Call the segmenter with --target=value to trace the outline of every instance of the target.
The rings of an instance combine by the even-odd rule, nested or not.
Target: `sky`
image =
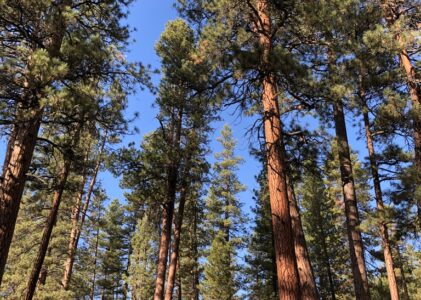
[[[173,6],[175,0],[136,0],[130,7],[127,22],[132,29],[131,42],[126,56],[129,61],[141,62],[146,65],[151,65],[153,69],[159,69],[160,62],[155,52],[154,47],[164,29],[167,22],[177,18],[177,12]],[[254,207],[253,198],[253,189],[257,187],[255,177],[262,166],[249,154],[250,146],[258,147],[257,141],[249,136],[247,132],[254,122],[253,118],[242,116],[235,111],[235,107],[228,107],[221,114],[222,120],[212,124],[215,131],[211,138],[210,147],[212,151],[208,158],[210,162],[214,161],[212,154],[222,149],[216,139],[225,123],[232,127],[235,138],[238,142],[236,150],[236,154],[242,157],[244,161],[239,170],[238,177],[242,184],[246,185],[247,190],[238,195],[243,204],[244,212],[250,216],[250,207]],[[139,117],[130,125],[132,128],[137,127],[140,132],[132,135],[123,136],[122,144],[114,146],[114,148],[126,145],[130,142],[134,142],[139,146],[143,136],[159,126],[156,116],[158,112],[157,108],[152,106],[154,102],[154,96],[147,90],[141,91],[139,88],[137,93],[129,96],[129,104],[125,114],[129,120],[133,117],[135,113],[139,113]],[[120,179],[112,176],[109,172],[105,171],[99,177],[102,185],[105,189],[110,200],[117,199],[124,203],[124,192],[119,186]],[[348,127],[348,134],[353,150],[357,151],[362,159],[367,155],[363,139],[358,140],[358,127]],[[0,160],[2,164],[6,142],[4,135],[0,141]],[[153,80],[156,86],[159,82],[159,75],[154,75]],[[356,121],[348,116],[348,125]],[[310,121],[307,126],[314,127],[315,123]]]
[[[129,16],[127,21],[129,26],[136,29],[132,34],[132,41],[129,47],[129,52],[125,54],[129,61],[141,62],[145,65],[151,65],[153,69],[159,69],[160,61],[155,52],[154,47],[165,28],[167,22],[177,18],[177,12],[173,5],[176,1],[170,0],[153,1],[149,0],[137,0],[129,9]],[[234,136],[237,142],[236,154],[245,159],[239,170],[238,175],[240,182],[247,186],[247,190],[239,195],[246,214],[251,214],[249,209],[252,205],[252,190],[257,187],[254,176],[260,171],[260,165],[249,153],[251,139],[246,133],[255,119],[242,116],[235,112],[235,107],[228,107],[222,113],[222,120],[212,124],[214,131],[210,138],[211,142],[210,147],[212,151],[208,157],[208,161],[213,162],[213,154],[222,150],[216,139],[226,122],[233,130]],[[158,111],[157,107],[152,107],[155,97],[148,90],[140,91],[130,96],[126,116],[130,119],[136,112],[140,115],[131,125],[132,129],[135,125],[141,133],[124,137],[121,146],[130,142],[134,142],[139,146],[143,136],[158,127],[159,123],[156,118]],[[119,178],[115,178],[108,172],[103,172],[100,178],[110,200],[117,198],[124,203],[124,192],[119,186]],[[153,78],[154,85],[158,85],[160,76],[156,74]]]

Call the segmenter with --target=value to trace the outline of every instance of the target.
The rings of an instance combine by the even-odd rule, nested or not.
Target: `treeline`
[[[419,299],[421,295],[421,123],[419,65],[420,2],[416,1],[370,0],[295,1],[291,0],[180,0],[175,4],[181,17],[168,23],[155,48],[161,62],[159,87],[152,86],[148,70],[141,64],[126,61],[124,54],[129,44],[129,27],[125,25],[131,0],[64,0],[0,1],[0,133],[7,142],[0,189],[0,297],[6,299],[188,299],[193,300],[250,299]],[[246,216],[240,194],[247,189],[237,177],[243,159],[235,154],[237,142],[230,127],[226,124],[217,138],[221,150],[213,154],[210,145],[214,124],[222,119],[225,106],[255,119],[249,152],[262,164],[256,179],[258,186],[254,191],[252,216]],[[139,86],[155,92],[159,127],[145,136],[140,144],[120,145],[131,124],[124,113],[128,98]],[[125,199],[110,201],[98,175],[106,170],[121,178],[120,187],[125,190]],[[368,154],[363,160],[356,152],[363,143]],[[349,139],[349,131],[355,132],[361,142]]]

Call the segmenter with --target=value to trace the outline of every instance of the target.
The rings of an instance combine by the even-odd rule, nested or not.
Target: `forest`
[[[262,300],[370,299],[421,300],[421,0],[4,0],[0,0],[0,160],[4,157],[0,179],[0,299]]]

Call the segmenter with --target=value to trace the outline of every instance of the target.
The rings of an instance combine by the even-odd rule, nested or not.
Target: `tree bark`
[[[67,253],[67,257],[64,266],[64,271],[62,279],[62,285],[64,290],[67,290],[69,286],[73,263],[74,259],[73,259],[76,249],[76,242],[78,230],[81,207],[87,176],[86,172],[89,155],[89,150],[85,157],[82,173],[82,177],[79,190],[76,198],[76,202],[74,207],[72,208],[71,219],[72,226],[70,236]]]
[[[27,82],[30,87],[26,93],[22,96],[21,103],[17,105],[17,118],[12,131],[7,147],[0,187],[0,286],[2,280],[10,246],[12,239],[22,196],[26,180],[26,174],[29,169],[36,143],[41,121],[43,110],[40,106],[39,100],[43,97],[43,90],[46,84],[41,84],[34,82]],[[73,2],[70,0],[64,0],[54,8],[58,9],[52,15],[50,26],[52,30],[50,37],[44,46],[51,57],[58,57],[65,32],[66,25],[62,13],[64,9]]]
[[[43,109],[37,108],[31,111],[27,120],[18,122],[14,127],[7,146],[7,150],[3,168],[3,173],[1,178],[0,191],[0,286],[4,271],[10,246],[12,239],[26,180],[26,174],[29,169],[36,143]],[[29,112],[22,112],[23,115]]]
[[[35,292],[36,286],[44,260],[49,243],[52,231],[57,218],[58,212],[62,197],[70,170],[71,163],[71,159],[67,159],[64,164],[59,176],[58,187],[54,193],[53,200],[53,205],[50,212],[45,225],[41,242],[39,249],[27,286],[25,294],[25,300],[31,300]]]
[[[177,217],[174,222],[174,239],[173,248],[170,259],[170,263],[168,272],[167,287],[166,286],[165,300],[170,300],[172,299],[175,283],[177,266],[179,262],[179,250],[181,235],[181,230],[183,221],[184,209],[188,190],[187,185],[187,181],[186,184],[183,188],[181,192]]]
[[[376,157],[368,113],[368,109],[365,98],[364,91],[360,91],[360,96],[363,103],[363,108],[362,106],[366,138],[367,146],[369,155],[370,167],[372,175],[377,209],[383,217],[384,215],[384,205]],[[390,243],[387,224],[383,219],[379,225],[380,235],[382,242],[384,256],[391,300],[399,300],[399,295],[395,272],[394,271],[394,263]]]
[[[345,213],[351,260],[354,283],[355,294],[357,299],[366,300],[370,299],[370,295],[364,255],[364,250],[361,233],[357,227],[360,223],[355,190],[355,186],[353,176],[352,165],[346,127],[344,111],[342,101],[337,99],[333,104],[335,128],[336,134],[341,176],[343,193],[345,205]]]
[[[98,255],[99,240],[100,226],[101,225],[97,224],[96,240],[95,244],[94,263],[94,267],[93,274],[91,291],[90,295],[90,299],[93,300],[94,300],[95,292],[96,275]],[[100,209],[98,212],[98,221],[99,223],[100,215]]]
[[[259,43],[262,50],[261,59],[261,70],[264,75],[262,85],[263,94],[262,101],[264,112],[264,123],[266,146],[268,177],[268,181],[272,218],[272,224],[274,236],[279,298],[285,300],[289,299],[293,300],[300,299],[301,295],[298,271],[294,248],[294,239],[289,208],[286,179],[285,151],[283,142],[282,127],[279,108],[277,100],[277,90],[275,77],[270,70],[270,57],[272,49],[272,42],[271,37],[272,33],[271,22],[268,10],[268,4],[267,0],[257,0],[257,10],[260,27],[258,31],[259,37]]]
[[[162,219],[162,231],[160,239],[157,267],[157,272],[154,296],[153,300],[164,300],[164,288],[167,266],[168,254],[171,241],[172,224],[177,188],[179,160],[179,152],[181,136],[183,110],[179,109],[177,118],[172,125],[172,136],[169,144],[173,146],[176,150],[171,164],[168,168],[167,181],[167,201],[163,204]]]
[[[85,177],[82,181],[83,181],[74,212],[72,212],[72,228],[68,247],[67,256],[64,267],[64,271],[62,281],[62,285],[64,290],[68,289],[71,278],[75,257],[81,232],[83,228],[84,223],[89,206],[93,191],[95,186],[98,173],[102,163],[101,158],[104,151],[105,146],[107,138],[107,134],[105,133],[100,149],[97,160],[95,168],[93,172],[91,180],[87,190],[85,202],[82,208],[80,207],[82,199],[84,187],[84,183],[86,180],[86,174],[84,175]],[[79,216],[81,212],[80,221],[79,220]]]
[[[298,271],[300,279],[300,284],[302,296],[302,300],[315,300],[320,299],[315,281],[310,259],[308,252],[304,233],[298,206],[295,195],[294,190],[293,184],[291,180],[290,176],[287,175],[287,181],[288,197],[290,205],[290,212],[292,224],[292,228],[294,233],[294,239],[295,255],[296,255]]]

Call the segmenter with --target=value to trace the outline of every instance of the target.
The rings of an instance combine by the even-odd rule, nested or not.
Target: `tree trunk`
[[[62,285],[65,291],[68,289],[71,278],[74,263],[75,255],[77,250],[81,232],[83,228],[84,223],[89,206],[93,191],[95,186],[98,173],[102,163],[101,159],[103,154],[107,138],[107,134],[105,134],[102,142],[98,156],[96,165],[94,170],[92,176],[87,192],[85,202],[82,208],[80,207],[82,199],[84,186],[84,182],[86,181],[86,177],[82,180],[83,182],[78,197],[74,212],[72,212],[72,228],[68,247],[67,256],[64,267],[64,272],[62,280]],[[81,211],[80,222],[79,217]]]
[[[62,285],[64,290],[67,290],[69,286],[72,269],[74,255],[76,250],[76,242],[78,230],[80,213],[82,202],[87,176],[86,172],[89,155],[89,150],[85,157],[82,173],[82,177],[79,190],[76,199],[75,205],[72,209],[71,218],[72,227],[71,229],[70,236],[67,253],[67,257],[64,266],[64,273],[62,279]]]
[[[163,205],[162,218],[162,231],[160,239],[157,267],[157,274],[154,295],[154,300],[164,300],[164,288],[169,248],[171,243],[172,219],[173,221],[174,208],[176,197],[178,176],[179,158],[173,156],[173,160],[168,169],[167,200]],[[179,152],[182,126],[182,112],[181,108],[178,112],[178,117],[173,124],[173,130],[170,143],[175,149],[175,156],[179,156]]]
[[[171,300],[172,298],[175,284],[176,274],[179,256],[179,249],[181,234],[181,230],[183,221],[184,209],[188,190],[187,185],[187,181],[186,184],[183,188],[181,192],[177,217],[174,222],[174,238],[173,249],[171,254],[168,275],[166,291],[165,296],[165,300]]]
[[[367,105],[365,101],[365,96],[363,91],[360,91],[360,96],[363,103],[363,115],[367,146],[369,155],[370,167],[373,179],[373,183],[377,208],[381,215],[384,216],[384,206],[378,169],[370,125]],[[394,269],[394,265],[392,253],[389,239],[388,230],[386,222],[382,220],[379,226],[383,249],[388,281],[391,300],[399,300],[399,293]]]
[[[36,286],[44,260],[49,243],[52,231],[57,218],[59,208],[64,190],[70,170],[71,163],[71,159],[66,159],[66,160],[59,176],[59,180],[58,185],[53,197],[53,205],[50,212],[45,225],[41,242],[39,249],[27,286],[25,296],[25,300],[31,300],[35,292]]]
[[[399,58],[406,75],[408,83],[408,87],[412,100],[413,128],[414,150],[415,154],[414,161],[415,173],[416,171],[415,186],[416,190],[415,195],[415,199],[417,207],[418,217],[418,225],[421,229],[421,88],[418,82],[416,71],[414,68],[400,34],[398,33],[395,37],[401,48],[399,55]],[[398,7],[395,0],[387,0],[382,3],[383,12],[386,20],[390,28],[395,23],[399,16]]]
[[[26,174],[29,169],[36,143],[41,121],[43,110],[39,105],[39,100],[43,97],[42,92],[45,86],[37,83],[28,83],[29,87],[33,84],[34,88],[27,89],[29,92],[21,98],[21,103],[17,105],[17,118],[7,147],[0,187],[0,286],[2,280],[10,246],[12,239],[21,200],[26,180]],[[45,43],[44,47],[48,52],[50,57],[59,57],[60,50],[66,27],[62,13],[65,8],[71,4],[72,0],[64,0],[54,8],[56,13],[52,16],[50,26],[53,32],[50,32],[50,39]]]
[[[335,288],[334,283],[332,270],[330,261],[327,249],[326,239],[326,235],[324,234],[323,225],[319,223],[319,227],[321,228],[323,237],[321,243],[322,243],[323,251],[324,261],[326,264],[327,273],[329,284],[329,289],[331,297],[331,300],[336,300]],[[319,222],[323,222],[324,220],[320,217],[318,220]]]
[[[257,0],[257,10],[259,18],[259,42],[262,50],[261,61],[261,71],[265,74],[263,78],[262,87],[263,92],[262,99],[264,114],[264,125],[265,133],[268,175],[268,185],[269,189],[275,247],[275,252],[279,295],[279,299],[300,299],[301,296],[298,271],[294,248],[294,239],[290,215],[285,174],[286,169],[285,162],[285,156],[279,108],[277,100],[277,90],[275,77],[270,71],[270,57],[272,49],[272,42],[271,38],[272,32],[267,0]]]
[[[93,300],[94,300],[95,292],[96,275],[96,271],[98,256],[99,237],[99,232],[100,228],[99,224],[98,224],[96,236],[95,248],[94,259],[94,267],[93,274],[91,291],[90,295],[90,299]],[[98,221],[99,223],[100,215],[100,210],[98,213]]]
[[[361,233],[357,227],[360,223],[356,198],[351,159],[346,127],[345,118],[342,101],[337,99],[333,104],[335,128],[337,141],[338,153],[345,206],[346,223],[349,243],[351,260],[354,283],[355,293],[357,299],[362,300],[370,299],[368,281],[364,256],[364,251]]]
[[[287,175],[288,195],[290,206],[290,212],[294,237],[295,255],[296,255],[298,271],[300,279],[300,284],[302,296],[302,300],[315,300],[320,299],[315,281],[310,259],[308,252],[304,234],[298,205],[295,196],[293,184],[291,180],[290,176]]]
[[[36,143],[41,120],[42,109],[38,108],[31,111],[29,119],[25,121],[19,121],[14,127],[10,138],[7,147],[6,155],[3,167],[3,172],[0,185],[0,286],[1,283],[16,222],[20,204],[26,180],[26,174],[29,169]],[[28,112],[21,112],[23,114]]]

